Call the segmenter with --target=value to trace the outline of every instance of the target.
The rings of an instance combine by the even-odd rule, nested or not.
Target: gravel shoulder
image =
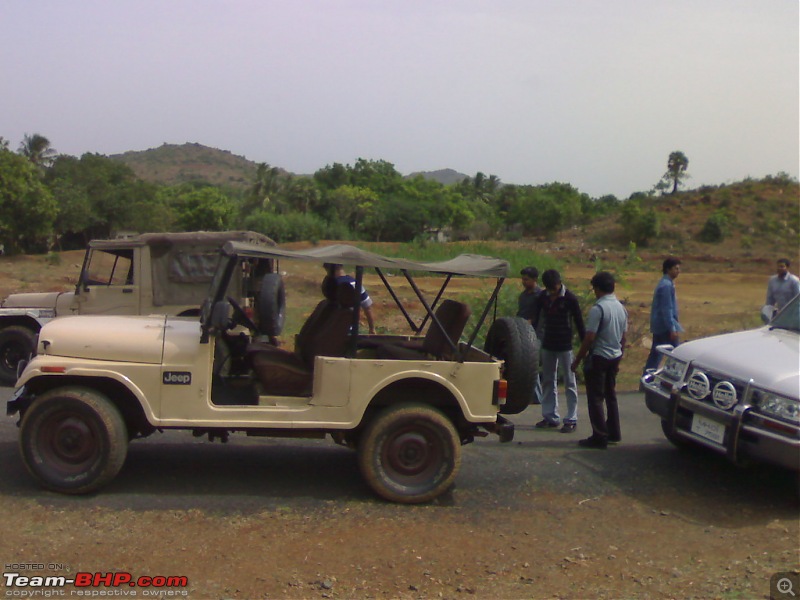
[[[679,452],[661,437],[657,419],[647,412],[639,394],[627,394],[622,400],[624,443],[605,452],[576,448],[577,435],[537,431],[531,426],[539,416],[536,406],[513,418],[519,427],[514,443],[503,445],[489,439],[464,447],[463,465],[455,489],[429,506],[398,506],[375,499],[360,478],[353,453],[326,442],[259,440],[236,437],[227,445],[211,444],[179,432],[134,442],[123,472],[104,492],[93,496],[71,497],[43,492],[30,480],[17,454],[14,420],[0,421],[0,505],[7,519],[0,545],[3,564],[26,562],[64,565],[53,573],[126,571],[134,575],[188,576],[189,587],[169,590],[197,598],[768,598],[770,576],[779,571],[797,571],[800,527],[796,482],[788,473],[764,468],[741,470],[710,454]],[[581,424],[588,423],[581,405]]]

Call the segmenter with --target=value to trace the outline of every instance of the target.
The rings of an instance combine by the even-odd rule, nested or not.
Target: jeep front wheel
[[[28,358],[34,349],[35,333],[26,327],[20,326],[11,326],[0,330],[0,385],[14,385],[17,379],[17,366],[20,361]]]
[[[363,476],[372,489],[380,496],[391,501],[410,504],[428,502],[446,491],[453,483],[460,467],[461,449],[459,437],[451,421],[439,410],[423,404],[402,404],[385,409],[367,427],[358,444],[358,463]]]
[[[20,445],[23,461],[30,472],[45,488],[62,493],[77,494],[92,492],[104,486],[116,476],[125,461],[128,443],[128,435],[124,420],[119,411],[105,396],[87,388],[62,388],[49,391],[33,402],[26,412],[21,424]]]

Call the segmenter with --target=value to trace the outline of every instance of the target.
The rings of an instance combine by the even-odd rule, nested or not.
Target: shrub
[[[722,210],[717,210],[710,216],[704,225],[698,236],[701,241],[709,243],[717,243],[723,241],[729,232],[730,219],[726,211]]]
[[[656,212],[651,208],[644,211],[639,202],[634,200],[629,200],[623,204],[620,214],[619,221],[628,240],[640,246],[647,246],[650,241],[658,236],[660,232],[660,220]]]

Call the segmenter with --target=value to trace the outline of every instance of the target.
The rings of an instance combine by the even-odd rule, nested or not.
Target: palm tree
[[[26,157],[37,167],[44,168],[51,166],[57,155],[56,149],[51,148],[49,139],[39,134],[35,134],[31,135],[25,134],[23,140],[19,145],[18,153]]]
[[[679,183],[688,176],[686,172],[689,163],[688,159],[684,153],[680,151],[675,151],[670,154],[668,160],[668,170],[664,177],[664,178],[672,181],[673,185],[672,194],[676,194]]]

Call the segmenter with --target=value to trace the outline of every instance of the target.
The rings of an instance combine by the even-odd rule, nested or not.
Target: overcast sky
[[[478,170],[514,184],[569,183],[594,197],[650,190],[664,173],[669,153],[679,149],[689,157],[689,188],[785,172],[797,178],[800,146],[800,25],[797,0],[282,0],[48,0],[0,0],[0,134],[15,150],[26,132],[45,135],[57,151],[78,156],[85,152],[111,154],[194,141],[299,173],[309,173],[334,162],[353,164],[357,158],[389,160],[402,173],[450,168],[473,176]]]

